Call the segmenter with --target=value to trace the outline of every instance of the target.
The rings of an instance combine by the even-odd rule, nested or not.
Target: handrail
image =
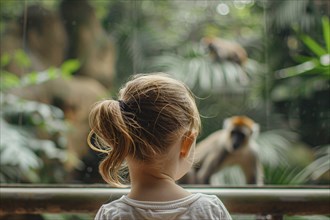
[[[187,186],[184,188],[193,193],[202,193],[215,195],[219,197],[231,213],[244,214],[270,214],[281,215],[285,214],[290,215],[309,215],[320,214],[318,215],[330,214],[330,191],[329,187],[298,187],[238,187],[211,187],[207,188],[203,187],[191,187]],[[0,214],[8,214],[12,213],[21,214],[56,213],[95,213],[100,206],[104,203],[115,200],[128,193],[129,189],[110,188],[105,186],[98,186],[88,185],[80,186],[72,185],[68,187],[60,186],[56,185],[52,187],[47,186],[43,187],[23,185],[0,185]]]

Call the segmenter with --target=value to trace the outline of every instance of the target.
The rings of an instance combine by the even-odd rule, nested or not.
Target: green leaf
[[[31,62],[27,54],[22,50],[17,50],[14,55],[14,61],[17,62],[18,65],[23,68],[29,67],[31,64]]]
[[[10,60],[10,55],[7,53],[5,53],[1,56],[0,61],[0,67],[3,67],[9,64]]]
[[[80,62],[78,60],[74,59],[72,59],[65,61],[61,66],[61,71],[63,76],[65,77],[69,77],[76,71],[80,68]]]
[[[329,20],[327,16],[323,16],[322,18],[323,34],[326,45],[327,53],[330,53],[330,27]]]
[[[244,173],[241,168],[240,166],[236,165],[237,166],[227,167],[218,172],[213,175],[212,174],[211,181],[210,179],[212,185],[230,185],[241,186],[246,184],[246,179]]]
[[[299,54],[300,55],[295,55],[293,58],[294,61],[298,63],[303,63],[311,60],[315,58],[313,57],[301,55]]]
[[[28,80],[28,83],[31,84],[36,84],[38,80],[38,73],[36,72],[31,72],[33,73],[28,73],[30,74],[26,75]]]
[[[53,67],[50,67],[47,71],[47,72],[49,79],[56,79],[59,75],[57,69]]]
[[[22,77],[21,81],[21,85],[24,86],[30,85],[33,84],[38,84],[51,80],[58,78],[60,76],[59,71],[59,70],[53,67],[50,67],[50,68],[44,71],[40,72],[33,72],[29,73]]]
[[[0,76],[0,85],[1,91],[5,90],[18,86],[20,84],[20,80],[19,77],[14,74],[4,71],[3,71]]]
[[[278,71],[277,74],[278,77],[283,79],[284,78],[292,77],[307,73],[307,72],[312,70],[318,65],[316,61],[315,60],[311,60],[298,65],[286,68]]]
[[[327,54],[327,51],[320,45],[314,40],[310,37],[306,35],[301,35],[300,37],[301,39],[308,48],[315,54],[319,57],[323,55]]]

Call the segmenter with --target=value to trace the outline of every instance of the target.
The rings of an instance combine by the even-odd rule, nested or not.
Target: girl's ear
[[[197,133],[193,132],[188,132],[190,133],[186,133],[183,137],[182,144],[181,143],[180,157],[187,157],[189,154],[190,150],[194,143],[196,139]]]

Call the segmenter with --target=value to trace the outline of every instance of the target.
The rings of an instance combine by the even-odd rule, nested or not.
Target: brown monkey
[[[205,45],[207,48],[213,60],[217,62],[221,62],[226,60],[238,63],[239,65],[243,65],[247,60],[247,53],[243,47],[237,43],[226,40],[220,38],[212,37],[204,37],[201,41],[203,45]]]
[[[247,184],[254,184],[263,185],[263,180],[262,167],[257,154],[257,146],[253,139],[258,133],[259,129],[259,125],[249,118],[244,116],[235,116],[230,118],[225,119],[223,129],[215,132],[199,143],[196,148],[196,157],[197,169],[194,176],[196,182],[202,184],[209,183],[211,176],[226,166],[236,165],[240,166],[245,175]]]

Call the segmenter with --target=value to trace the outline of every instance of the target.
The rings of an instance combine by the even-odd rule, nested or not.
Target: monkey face
[[[245,141],[246,137],[245,133],[243,132],[239,129],[235,129],[233,130],[232,130],[230,134],[230,138],[232,143],[232,146],[233,150],[236,150],[242,146],[244,146]]]
[[[244,116],[233,116],[235,117],[227,118],[224,122],[224,126],[223,126],[225,131],[228,132],[228,147],[233,151],[237,150],[245,146],[250,138],[255,132],[256,134],[259,127],[253,120]]]

